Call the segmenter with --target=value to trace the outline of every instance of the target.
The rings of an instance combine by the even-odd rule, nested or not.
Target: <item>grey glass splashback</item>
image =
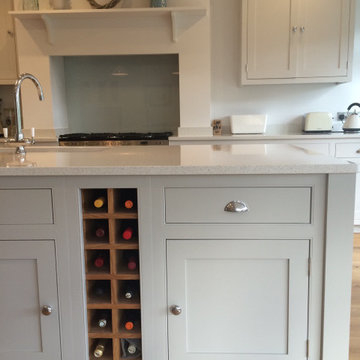
[[[72,56],[64,57],[66,100],[70,132],[149,132],[176,131],[180,124],[179,103],[179,72],[178,55],[126,55],[124,56]]]

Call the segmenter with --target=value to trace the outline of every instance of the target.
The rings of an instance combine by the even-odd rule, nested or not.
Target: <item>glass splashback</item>
[[[180,124],[179,101],[179,72],[178,55],[128,55],[124,56],[70,56],[64,57],[65,85],[67,108],[70,132],[151,132],[176,131]]]

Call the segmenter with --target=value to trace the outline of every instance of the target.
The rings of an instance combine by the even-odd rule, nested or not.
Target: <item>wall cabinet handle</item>
[[[224,211],[229,212],[233,212],[231,213],[238,212],[242,213],[244,212],[248,212],[249,210],[248,206],[244,202],[240,201],[231,201],[225,206]]]

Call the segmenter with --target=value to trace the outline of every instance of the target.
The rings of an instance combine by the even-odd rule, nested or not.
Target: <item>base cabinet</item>
[[[1,290],[0,303],[0,317],[2,325],[0,329],[0,359],[5,360],[61,360],[58,309],[57,284],[55,266],[55,249],[53,241],[16,241],[0,241],[0,286]]]
[[[195,360],[202,359],[217,360],[294,359],[305,359],[307,355],[306,343],[308,338],[308,278],[309,240],[167,240],[167,253],[168,304],[173,312],[169,314],[169,360]]]

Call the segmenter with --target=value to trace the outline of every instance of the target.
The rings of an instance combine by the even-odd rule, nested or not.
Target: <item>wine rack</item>
[[[89,347],[89,359],[92,360],[100,358],[106,360],[141,359],[140,273],[139,268],[138,206],[137,189],[82,189],[83,226],[86,280],[87,309]],[[95,356],[94,353],[98,346],[103,346],[101,356]],[[134,354],[129,354],[131,346],[136,350]]]

